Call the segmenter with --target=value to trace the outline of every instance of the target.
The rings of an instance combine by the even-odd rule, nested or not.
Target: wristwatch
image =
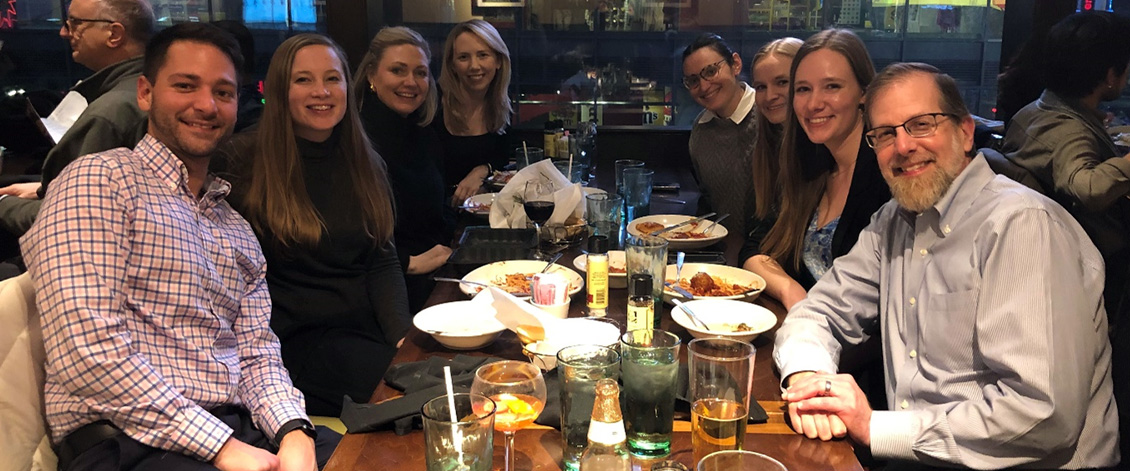
[[[313,439],[316,439],[317,433],[315,429],[311,423],[304,419],[292,419],[281,426],[275,435],[276,446],[280,442],[285,435],[295,430],[300,430]]]

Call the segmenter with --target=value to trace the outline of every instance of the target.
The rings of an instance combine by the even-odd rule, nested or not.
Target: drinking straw
[[[573,163],[573,157],[574,157],[573,153],[569,153],[569,158],[566,177],[567,179],[571,179],[571,170]]]
[[[528,156],[528,152],[527,145],[525,141],[522,142],[524,157],[525,155],[525,160],[528,166],[529,161]]]
[[[453,443],[457,446],[459,464],[464,463],[464,459],[462,445],[463,438],[461,432],[458,428],[458,422],[454,398],[453,384],[451,376],[451,371],[450,366],[444,366],[444,372],[448,403],[449,405],[450,419],[452,426]]]

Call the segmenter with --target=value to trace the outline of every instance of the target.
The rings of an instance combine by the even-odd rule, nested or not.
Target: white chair
[[[26,274],[0,282],[0,425],[0,471],[57,470],[57,458],[51,449],[44,412],[43,390],[45,377],[44,367],[45,353],[38,313],[35,305],[34,290],[30,275]]]

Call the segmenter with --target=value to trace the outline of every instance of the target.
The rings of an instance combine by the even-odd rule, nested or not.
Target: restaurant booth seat
[[[38,314],[35,304],[33,284],[28,273],[0,282],[0,425],[0,470],[57,470],[57,459],[51,448],[44,411],[45,351]]]
[[[1001,153],[995,149],[986,147],[978,150],[984,154],[986,160],[992,170],[999,175],[1004,175],[1042,194],[1046,194],[1042,186],[1033,174],[1026,169],[1013,162]]]

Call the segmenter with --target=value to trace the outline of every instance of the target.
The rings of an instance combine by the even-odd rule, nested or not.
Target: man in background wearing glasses
[[[1104,270],[1101,256],[1074,218],[1055,202],[1006,177],[995,175],[982,155],[973,155],[974,124],[953,79],[927,64],[893,64],[875,78],[865,96],[866,141],[873,147],[894,199],[877,212],[856,243],[791,311],[776,336],[774,357],[784,379],[792,426],[800,433],[825,440],[846,435],[878,458],[892,461],[887,469],[930,467],[1070,469],[1109,468],[1119,462],[1116,404],[1113,400],[1107,318],[1102,301]],[[889,411],[873,411],[850,375],[834,375],[842,342],[859,343],[881,330]]]
[[[34,220],[49,184],[66,166],[80,156],[120,147],[133,148],[145,134],[146,114],[139,109],[137,102],[137,83],[142,71],[142,58],[146,43],[155,31],[155,20],[151,5],[145,0],[73,0],[58,35],[69,42],[74,61],[96,72],[72,88],[66,99],[87,103],[85,108],[46,156],[40,181],[10,185],[0,189],[0,246],[0,250],[11,250],[15,240],[29,228]],[[4,252],[3,258],[17,254]]]

